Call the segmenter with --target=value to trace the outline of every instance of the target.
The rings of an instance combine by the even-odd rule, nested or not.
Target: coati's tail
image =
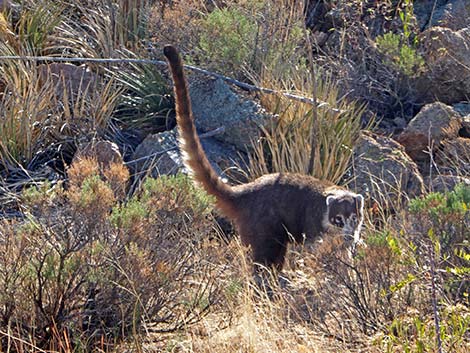
[[[169,63],[174,83],[174,89],[176,100],[176,112],[177,124],[179,131],[180,147],[182,151],[185,165],[191,172],[195,181],[199,183],[209,194],[215,196],[217,203],[217,207],[228,216],[233,214],[231,198],[232,193],[230,187],[222,182],[211,166],[204,152],[197,134],[193,117],[187,82],[184,75],[183,68],[183,64],[180,55],[175,47],[169,45],[164,47],[164,53]]]

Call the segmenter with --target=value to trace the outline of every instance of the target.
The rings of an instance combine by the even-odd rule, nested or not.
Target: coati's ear
[[[361,194],[357,194],[356,196],[356,200],[359,202],[361,210],[364,206],[364,198]]]
[[[329,195],[328,197],[327,195],[326,201],[326,205],[329,206],[335,199],[335,197],[331,195]]]

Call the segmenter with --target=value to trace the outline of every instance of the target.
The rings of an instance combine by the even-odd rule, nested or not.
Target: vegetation
[[[112,63],[70,64],[28,60],[1,60],[0,73],[0,351],[11,352],[336,352],[467,352],[470,347],[470,186],[461,185],[445,193],[429,193],[411,200],[405,195],[392,214],[385,204],[367,206],[363,236],[366,243],[352,259],[339,238],[332,235],[312,244],[299,244],[289,248],[286,267],[281,279],[271,278],[269,295],[253,282],[248,252],[213,210],[213,201],[184,175],[139,178],[129,173],[128,164],[101,160],[98,156],[72,158],[81,143],[103,139],[114,140],[125,153],[134,148],[125,135],[168,130],[174,126],[173,102],[166,72],[155,65]],[[260,86],[315,99],[319,104],[291,100],[281,95],[258,95],[263,108],[278,116],[276,124],[265,129],[262,139],[253,141],[246,172],[248,180],[269,172],[298,172],[344,184],[348,178],[353,146],[361,130],[395,117],[409,118],[417,103],[411,83],[426,67],[419,50],[418,31],[411,1],[335,1],[336,12],[315,17],[314,1],[266,0],[177,1],[105,0],[83,0],[78,2],[19,0],[0,12],[0,55],[159,59],[162,44],[177,43],[188,62]]]

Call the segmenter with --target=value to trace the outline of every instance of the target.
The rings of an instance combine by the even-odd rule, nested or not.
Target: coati
[[[196,131],[187,84],[183,70],[183,64],[179,54],[175,47],[168,45],[163,50],[170,67],[174,83],[177,124],[179,131],[179,141],[186,167],[190,170],[194,180],[208,193],[215,197],[217,207],[221,213],[234,222],[244,244],[251,246],[254,263],[271,268],[282,269],[289,240],[300,241],[314,238],[332,227],[340,227],[346,240],[358,243],[363,219],[363,209],[364,201],[362,196],[328,182],[304,175],[276,173],[263,176],[250,183],[234,186],[230,186],[222,182],[211,166],[204,152]]]

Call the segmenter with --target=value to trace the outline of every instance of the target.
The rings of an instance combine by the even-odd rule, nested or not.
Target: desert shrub
[[[49,184],[24,190],[23,197],[25,219],[21,221],[1,220],[0,225],[0,285],[3,289],[0,296],[2,343],[6,348],[11,337],[20,338],[39,348],[65,350],[75,348],[88,349],[97,344],[103,349],[105,344],[113,344],[117,339],[131,335],[137,339],[142,329],[151,323],[156,330],[167,331],[179,329],[200,320],[218,298],[219,288],[215,281],[217,268],[214,263],[204,260],[200,252],[210,249],[205,244],[210,236],[215,236],[211,214],[211,200],[193,186],[186,176],[178,176],[146,181],[141,190],[127,202],[119,203],[119,195],[130,174],[117,170],[125,167],[111,164],[108,171],[99,170],[97,162],[91,159],[81,159],[68,170],[70,180],[66,188],[59,184],[53,187]]]
[[[413,216],[421,220],[416,225],[416,231],[425,236],[416,242],[416,252],[417,262],[424,266],[429,266],[429,261],[433,261],[437,277],[441,278],[442,296],[450,300],[452,304],[466,299],[470,290],[468,275],[470,260],[469,228],[470,224],[470,187],[460,184],[453,191],[446,193],[432,193],[421,199],[416,199],[411,202],[410,209]]]
[[[424,64],[424,60],[422,57],[412,45],[408,44],[402,39],[403,37],[397,34],[391,33],[386,33],[383,35],[379,36],[375,39],[378,50],[385,56],[385,64],[393,67],[404,74],[411,77],[418,75],[423,68]]]
[[[398,349],[406,352],[447,351],[464,352],[468,338],[469,314],[467,303],[470,286],[468,277],[469,257],[469,248],[468,239],[470,188],[461,184],[452,191],[445,193],[433,193],[410,201],[410,211],[401,234],[395,238],[394,247],[406,261],[404,271],[406,275],[398,285],[390,288],[394,292],[406,290],[411,291],[408,301],[408,311],[395,315],[386,332],[378,341],[384,351],[391,352]],[[422,294],[418,296],[416,291],[419,287]]]
[[[224,72],[231,72],[248,64],[253,58],[255,54],[254,50],[257,31],[257,25],[255,20],[248,15],[243,13],[240,9],[234,8],[224,8],[220,9],[216,9],[205,18],[202,25],[203,32],[201,36],[199,45],[203,51],[208,54],[210,60],[219,63],[219,67],[222,66]]]
[[[275,65],[280,72],[282,66],[285,75],[298,60],[305,49],[303,46],[305,33],[299,4],[294,4],[287,2],[274,5],[271,0],[240,4],[234,3],[222,8],[217,8],[202,19],[201,30],[199,45],[203,56],[209,58],[220,71],[237,75],[243,73],[258,79],[266,68],[271,70]]]

